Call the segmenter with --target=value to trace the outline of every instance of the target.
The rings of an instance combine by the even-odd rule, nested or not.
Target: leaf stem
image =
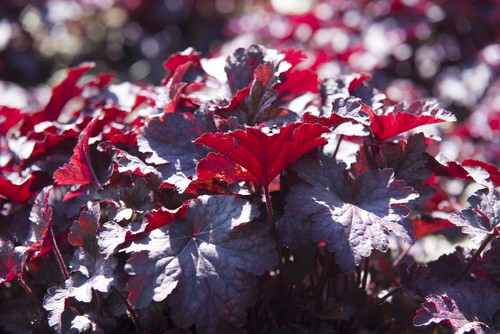
[[[367,257],[366,259],[365,257],[363,272],[363,276],[361,285],[361,289],[364,290],[366,289],[368,276],[369,266],[369,257]]]
[[[335,150],[333,154],[333,158],[335,161],[336,157],[336,156],[339,150],[340,145],[344,137],[343,133],[341,136],[340,134],[340,137],[335,149]]]
[[[55,254],[60,268],[65,279],[66,280],[70,278],[70,276],[67,269],[60,251],[58,246],[54,235],[52,226],[50,224],[49,228],[51,237],[52,238],[53,248],[52,248]]]
[[[450,284],[452,285],[456,283],[468,272],[480,255],[487,245],[495,238],[495,234],[490,234],[485,239],[469,261],[462,269],[460,272],[453,280]]]
[[[29,286],[24,280],[21,275],[18,275],[17,278],[19,283],[27,293],[35,302],[41,313],[43,313],[43,305],[41,300],[33,291]]]
[[[403,258],[407,255],[414,244],[411,244],[402,251],[394,261],[392,265],[395,268],[399,265]]]
[[[265,198],[266,206],[266,207],[268,218],[270,228],[273,229],[275,225],[274,217],[273,212],[272,205],[269,192],[268,186],[263,186]]]
[[[140,333],[140,328],[138,320],[137,315],[132,307],[126,298],[116,287],[112,286],[111,285],[111,290],[124,305],[127,309],[130,315],[135,327],[136,333]]]

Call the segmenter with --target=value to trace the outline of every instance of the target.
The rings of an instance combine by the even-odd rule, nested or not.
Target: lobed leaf
[[[479,278],[476,282],[463,282],[453,287],[449,287],[443,295],[431,294],[427,296],[422,308],[418,310],[414,320],[414,326],[424,326],[433,323],[439,323],[443,322],[448,323],[452,326],[454,333],[460,334],[469,332],[473,330],[476,334],[483,333],[498,333],[500,329],[497,318],[498,311],[500,310],[500,294],[495,286],[486,279]]]
[[[132,276],[127,285],[131,304],[139,308],[147,306],[153,301],[160,302],[166,298],[172,309],[172,318],[179,327],[188,327],[195,324],[198,331],[206,333],[216,333],[218,329],[227,324],[238,327],[245,323],[246,309],[255,302],[256,284],[255,275],[260,275],[277,264],[277,255],[274,243],[259,223],[246,223],[252,220],[256,212],[254,207],[246,201],[229,196],[204,196],[189,202],[185,218],[181,215],[162,227],[154,230],[143,238],[134,241],[125,251],[133,253],[124,268]]]
[[[460,212],[454,214],[450,217],[450,221],[457,226],[461,227],[463,232],[474,242],[479,243],[483,241],[487,236],[492,234],[497,235],[500,233],[499,227],[500,221],[500,186],[492,189],[486,189],[480,190],[473,195],[469,197],[468,201],[470,205],[469,208],[465,209]]]
[[[208,155],[206,159],[201,160],[196,171],[204,177],[221,178],[228,182],[241,181],[253,181],[265,187],[291,163],[313,148],[327,143],[326,139],[319,137],[324,133],[328,132],[328,129],[318,124],[310,124],[292,123],[278,129],[278,133],[265,134],[263,126],[239,130],[228,133],[206,133],[194,141],[216,150],[225,156],[227,163],[218,155]]]
[[[329,251],[334,252],[336,261],[344,272],[351,272],[361,261],[363,257],[368,257],[374,249],[381,251],[386,251],[388,247],[388,236],[391,231],[408,242],[412,241],[413,237],[410,231],[410,225],[406,218],[410,211],[404,204],[418,197],[412,188],[405,186],[403,181],[395,180],[392,169],[370,170],[360,175],[350,174],[345,164],[336,164],[332,160],[324,158],[319,163],[309,160],[297,163],[292,168],[304,182],[299,183],[291,188],[291,193],[286,197],[285,215],[298,217],[308,220],[311,227],[311,235],[314,242],[327,242]]]

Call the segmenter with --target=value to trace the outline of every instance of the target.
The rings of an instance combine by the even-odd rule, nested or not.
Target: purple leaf
[[[233,96],[239,91],[249,86],[254,77],[254,71],[259,65],[264,63],[264,59],[266,55],[267,51],[264,47],[256,45],[250,45],[247,49],[241,48],[238,49],[227,59],[225,69],[227,76],[230,89]]]
[[[479,278],[476,282],[464,282],[452,287],[448,287],[445,293],[439,295],[435,294],[431,294],[427,296],[422,308],[418,310],[414,320],[414,326],[423,326],[435,323],[445,322],[451,324],[455,333],[459,334],[469,332],[473,330],[477,333],[499,333],[500,327],[496,319],[496,315],[500,309],[500,294],[495,286],[487,280]]]
[[[421,132],[397,143],[388,143],[369,145],[366,144],[359,152],[357,156],[357,161],[354,168],[359,172],[363,172],[367,169],[375,169],[392,168],[396,179],[403,180],[418,192],[420,196],[418,200],[419,203],[432,196],[435,192],[431,185],[424,184],[432,175],[432,170],[428,167],[429,159],[429,155],[425,152],[427,148],[426,139]]]
[[[388,246],[388,235],[392,232],[408,242],[412,241],[409,223],[406,218],[410,210],[404,205],[418,196],[411,188],[406,186],[403,181],[395,180],[392,169],[376,170],[357,175],[352,171],[346,170],[346,164],[335,164],[332,160],[324,158],[320,163],[312,161],[302,161],[291,167],[305,181],[292,187],[290,195],[287,197],[285,211],[287,215],[310,217],[312,241],[318,242],[323,241],[328,242],[328,249],[336,254],[336,261],[344,272],[350,272],[360,263],[363,257],[368,257],[374,249],[381,251],[386,251]]]
[[[186,113],[169,113],[160,118],[154,118],[150,120],[138,137],[138,147],[140,152],[147,153],[146,162],[157,165],[165,180],[179,172],[187,176],[194,174],[197,162],[207,154],[208,150],[200,145],[193,143],[194,140],[206,132],[211,132],[215,131],[215,125],[212,118],[205,114],[199,113],[194,114]]]
[[[114,280],[113,271],[117,264],[117,260],[112,257],[106,259],[100,255],[98,246],[96,233],[99,225],[100,213],[100,208],[99,203],[96,203],[87,210],[80,213],[80,218],[72,225],[68,237],[71,244],[77,247],[70,265],[72,272],[71,277],[66,281],[67,297],[74,297],[76,300],[87,303],[91,302],[92,298],[92,289],[103,292],[108,292]]]
[[[48,318],[48,322],[49,326],[54,328],[55,330],[60,331],[62,327],[62,314],[65,309],[70,297],[69,295],[70,291],[69,286],[64,287],[59,287],[55,286],[48,289],[44,299],[43,307],[49,312]]]
[[[113,256],[107,259],[102,257],[91,262],[81,249],[78,249],[70,265],[73,271],[71,279],[72,283],[72,288],[70,289],[69,296],[74,298],[79,301],[89,303],[92,301],[92,290],[99,291],[105,293],[109,292],[111,287],[115,281],[114,270],[118,262]]]
[[[129,293],[129,301],[137,308],[145,307],[154,300],[158,302],[168,297],[167,301],[172,308],[172,318],[179,327],[188,327],[194,324],[199,332],[214,333],[225,324],[241,327],[246,321],[246,309],[254,303],[256,296],[256,280],[254,276],[263,274],[265,270],[273,268],[277,262],[277,254],[274,243],[259,223],[248,223],[255,215],[255,208],[247,201],[229,196],[201,196],[197,199],[190,201],[185,218],[177,216],[174,220],[141,239],[136,240],[126,251],[133,252],[125,267],[126,271],[132,276],[126,286]]]
[[[100,208],[99,203],[95,203],[86,211],[81,212],[79,220],[74,222],[70,230],[68,237],[68,239],[72,245],[80,247],[91,257],[95,257],[99,254],[97,245],[96,232],[99,224],[100,214]]]
[[[500,239],[497,239],[492,242],[490,249],[484,254],[483,259],[481,263],[481,268],[485,269],[489,277],[491,277],[493,281],[500,282]]]
[[[470,207],[452,215],[450,221],[456,225],[461,227],[463,233],[467,234],[472,241],[478,243],[482,242],[488,235],[493,234],[498,235],[500,231],[498,228],[500,221],[500,187],[489,189],[483,189],[470,196],[468,200]]]

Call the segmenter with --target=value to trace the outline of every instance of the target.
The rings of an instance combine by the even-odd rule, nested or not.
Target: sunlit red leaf
[[[413,233],[416,239],[419,239],[425,236],[444,229],[455,226],[455,225],[448,220],[444,219],[433,218],[431,217],[425,216],[419,219],[412,221],[414,228]]]
[[[67,72],[66,78],[57,84],[52,89],[52,96],[48,103],[43,110],[47,121],[56,121],[67,102],[73,98],[81,95],[83,88],[78,86],[78,82],[85,73],[94,67],[94,63],[85,63],[79,66],[69,69]]]
[[[93,170],[92,165],[89,148],[89,140],[91,136],[93,128],[100,118],[96,117],[90,122],[80,135],[78,142],[75,148],[74,153],[69,162],[55,172],[54,177],[55,182],[61,185],[88,185],[93,184],[100,189],[101,186]]]
[[[430,100],[425,101],[418,101],[411,103],[404,102],[388,108],[384,112],[380,114],[368,107],[362,109],[370,115],[370,128],[373,133],[378,139],[383,140],[387,139],[422,125],[444,122],[452,122],[457,119],[449,112],[439,107],[436,101]]]
[[[49,177],[45,173],[38,171],[33,171],[27,179],[22,180],[20,183],[15,183],[5,178],[0,175],[0,196],[4,197],[10,200],[17,202],[25,202],[34,197],[41,188],[49,182]]]
[[[224,157],[212,154],[200,162],[196,172],[208,177],[224,177],[228,182],[238,180],[253,181],[265,187],[291,163],[313,148],[327,143],[326,139],[319,137],[324,133],[329,132],[328,129],[318,124],[310,124],[292,123],[278,129],[278,133],[266,133],[263,127],[254,127],[227,133],[206,133],[195,141],[219,152],[227,158],[227,164],[224,168]]]

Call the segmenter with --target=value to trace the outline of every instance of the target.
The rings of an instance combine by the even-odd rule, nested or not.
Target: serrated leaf
[[[424,326],[433,323],[447,322],[451,325],[455,333],[460,334],[469,332],[473,330],[476,333],[486,333],[491,334],[500,332],[500,327],[496,318],[500,307],[500,294],[495,286],[487,280],[479,278],[476,282],[463,282],[453,287],[449,287],[444,294],[439,295],[435,294],[428,295],[420,310],[418,310],[414,320],[414,326]]]
[[[246,201],[229,196],[201,196],[197,199],[190,201],[185,218],[179,217],[160,228],[153,231],[146,237],[135,241],[126,250],[133,253],[125,266],[126,271],[132,276],[127,285],[130,303],[136,307],[144,307],[153,301],[161,301],[166,298],[172,309],[172,318],[179,327],[188,327],[195,324],[198,331],[205,333],[215,333],[225,322],[237,326],[242,326],[246,318],[246,308],[252,305],[255,299],[255,275],[259,275],[277,264],[277,254],[274,243],[260,223],[248,223],[255,214],[255,208]]]
[[[327,143],[326,139],[319,137],[324,133],[329,132],[328,129],[318,124],[310,124],[292,123],[280,128],[278,133],[265,133],[263,127],[256,127],[239,130],[228,133],[207,133],[194,141],[216,150],[227,158],[227,164],[225,170],[221,172],[221,158],[215,155],[210,155],[200,161],[196,171],[204,177],[221,178],[229,182],[237,180],[242,181],[253,181],[265,187],[291,163],[313,148]]]
[[[163,66],[167,70],[167,74],[161,83],[165,86],[175,74],[179,67],[185,66],[186,67],[194,66],[201,69],[200,55],[191,48],[189,48],[183,51],[172,55],[164,62]],[[189,80],[175,80],[178,82],[189,82]],[[187,72],[187,68],[183,72],[184,75]]]
[[[124,151],[117,148],[113,148],[113,160],[115,169],[118,173],[130,175],[128,174],[132,174],[147,177],[145,176],[150,176],[156,180],[157,182],[161,183],[161,175],[156,168],[148,165],[138,158]]]
[[[374,249],[381,251],[386,251],[388,247],[388,236],[391,232],[411,243],[413,237],[410,231],[410,225],[406,218],[410,211],[404,204],[418,197],[412,188],[405,186],[403,181],[395,180],[392,169],[368,171],[362,174],[358,175],[346,170],[346,164],[336,164],[332,160],[325,158],[319,163],[309,160],[300,162],[292,166],[292,170],[296,171],[299,177],[305,181],[292,187],[291,192],[286,199],[285,215],[293,215],[310,219],[312,238],[314,242],[327,242],[329,251],[334,252],[336,261],[345,273],[351,272],[358,265],[364,257],[368,257]]]
[[[49,313],[48,318],[48,322],[49,326],[54,328],[55,330],[60,331],[62,324],[62,314],[66,308],[67,302],[69,302],[68,298],[70,298],[69,293],[69,286],[66,286],[66,288],[59,287],[55,286],[57,287],[52,287],[47,290],[47,293],[44,298],[43,306]]]
[[[500,187],[488,190],[488,189],[480,190],[473,195],[469,197],[468,201],[470,205],[469,208],[465,209],[458,213],[453,214],[450,218],[450,221],[457,226],[461,227],[463,232],[474,242],[479,243],[483,241],[487,236],[492,234],[497,235],[500,233],[499,227],[500,221]]]

